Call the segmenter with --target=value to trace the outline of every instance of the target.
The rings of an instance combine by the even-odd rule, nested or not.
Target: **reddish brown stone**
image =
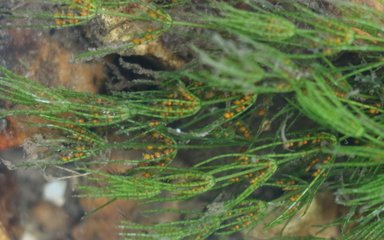
[[[25,132],[21,129],[20,128],[17,122],[14,118],[8,117],[2,120],[3,122],[1,127],[0,136],[0,150],[8,149],[9,148],[16,147],[22,144],[25,139]]]

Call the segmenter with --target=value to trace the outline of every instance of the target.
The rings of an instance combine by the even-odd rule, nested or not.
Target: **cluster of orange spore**
[[[86,156],[85,152],[79,151],[81,152],[70,152],[69,154],[65,155],[64,154],[61,158],[62,161],[67,162],[73,160],[75,160],[83,158]]]
[[[290,207],[288,211],[288,213],[292,213],[296,211],[298,208],[300,204],[300,202],[297,202],[300,196],[300,193],[295,193],[291,191],[297,191],[299,187],[296,185],[296,181],[292,179],[281,179],[274,182],[278,185],[281,186],[281,187],[284,192],[288,192],[289,195],[290,193],[289,201],[294,203],[296,202],[296,204],[295,205]]]
[[[65,154],[61,154],[61,160],[64,161],[78,160],[90,156],[86,151],[94,147],[94,143],[98,141],[93,138],[97,135],[94,135],[84,127],[77,125],[87,123],[86,119],[81,118],[77,118],[79,119],[73,121],[78,124],[63,124],[63,128],[69,129],[67,137],[76,141],[76,144],[72,143],[67,147],[72,149],[71,153]]]
[[[241,162],[239,163],[242,165],[248,165],[250,162],[250,157],[248,156],[241,156],[236,159]]]
[[[255,172],[252,176],[253,177],[249,177],[249,181],[251,185],[255,185],[260,183],[259,182],[263,179],[264,179],[265,174],[267,174],[268,170],[268,168],[264,168],[266,169],[259,170]]]
[[[241,121],[236,121],[234,125],[235,125],[235,129],[246,139],[249,140],[253,137],[251,137],[251,133],[247,126]]]
[[[318,18],[318,19],[314,21],[321,26],[321,25],[329,29],[329,30],[333,32],[331,33],[324,34],[323,39],[324,43],[328,45],[338,45],[336,46],[342,45],[346,45],[350,44],[355,40],[354,37],[355,35],[353,29],[342,25],[322,19]]]
[[[321,157],[317,157],[312,160],[307,166],[305,169],[306,172],[310,172],[312,171],[311,175],[314,177],[316,177],[320,175],[322,170],[320,168],[316,168],[316,165],[319,164],[326,164],[330,162],[332,158],[330,157],[332,156],[326,155],[328,156]]]
[[[231,119],[235,116],[245,111],[250,104],[252,104],[252,100],[254,96],[250,94],[249,94],[242,97],[231,102],[232,106],[230,109],[230,110],[225,111],[223,115],[224,119]]]
[[[189,90],[200,99],[204,101],[205,100],[222,99],[227,97],[228,93],[226,92],[220,91],[216,89],[210,87],[206,84],[201,82],[195,81],[194,81],[188,84],[188,86]]]
[[[151,121],[150,121],[148,125],[151,127],[156,127],[160,125],[161,123],[161,122],[157,120],[153,120]]]
[[[61,156],[61,160],[65,162],[66,162],[73,160],[77,160],[86,157],[86,155],[87,155],[85,151],[87,148],[87,147],[83,145],[79,145],[79,146],[74,147],[74,151],[72,151],[69,153]]]
[[[243,180],[247,180],[249,181],[254,178],[255,174],[253,173],[248,173],[243,176],[239,177],[234,177],[229,180],[233,183],[236,183],[241,181]],[[235,160],[240,162],[240,165],[246,165],[250,164],[250,157],[245,155],[237,158]]]
[[[74,160],[78,160],[87,157],[86,149],[89,148],[84,145],[81,145],[73,147],[73,151],[70,152],[66,154],[61,156],[61,160],[65,162],[71,161]]]
[[[190,93],[188,92],[184,89],[180,87],[176,92],[168,95],[169,99],[161,101],[157,103],[156,103],[155,107],[162,110],[160,114],[164,119],[175,117],[179,118],[190,114],[196,111],[199,106],[198,105],[198,99]]]
[[[266,168],[253,172],[249,172],[241,176],[237,176],[229,179],[230,183],[235,183],[243,181],[247,181],[251,184],[257,184],[264,176],[268,170],[268,168]],[[246,166],[252,163],[256,163],[263,162],[267,163],[268,161],[269,160],[257,159],[255,160],[250,158],[252,157],[245,155],[234,158],[236,162],[237,161],[238,161],[240,165]]]
[[[280,179],[282,180],[278,180],[277,179],[276,184],[283,186],[282,189],[284,191],[290,191],[295,190],[297,189],[296,182],[295,180],[289,179]]]
[[[156,144],[150,144],[146,145],[145,150],[146,151],[143,155],[143,162],[137,166],[142,167],[154,166],[163,167],[167,166],[174,157],[176,153],[175,144],[173,140],[167,136],[164,135],[156,131],[149,135],[149,140],[152,142],[156,142]],[[144,177],[148,177],[152,176],[152,173],[146,171],[143,175]]]
[[[247,105],[251,104],[253,96],[254,95],[248,94],[237,100],[233,101],[233,103],[236,107],[235,110],[238,114],[239,113],[245,110]]]
[[[92,0],[72,0],[72,2],[68,7],[67,9],[60,12],[54,13],[55,25],[58,26],[75,25],[79,23],[81,19],[87,18],[91,15],[95,8]]]
[[[335,91],[335,95],[340,98],[346,98],[347,94],[343,92],[339,91]]]
[[[151,19],[158,20],[162,21],[165,20],[165,16],[158,11],[156,11],[152,9],[148,9],[146,12],[146,13]]]
[[[295,202],[297,201],[300,196],[300,194],[294,194],[296,195],[292,195],[290,198],[290,201]]]
[[[384,107],[384,104],[380,103],[377,103],[373,104],[373,107],[369,108],[367,111],[368,114],[372,116],[380,114],[383,110],[382,108]]]
[[[224,116],[225,119],[229,119],[233,118],[235,114],[233,112],[227,111],[226,111],[223,116]]]
[[[250,205],[250,203],[244,203],[246,204],[241,204],[239,209],[236,209],[236,211],[229,211],[226,213],[226,217],[232,222],[236,222],[238,224],[233,225],[230,227],[230,231],[238,231],[242,229],[244,229],[248,227],[253,223],[254,223],[257,217],[258,217],[259,209],[257,208],[253,209],[249,209]],[[244,207],[246,208],[244,210],[243,206]]]
[[[133,37],[130,41],[131,43],[135,45],[139,45],[150,42],[156,40],[158,36],[158,31],[159,33],[160,29],[156,29],[152,27],[150,27],[146,29],[144,34],[139,36]]]
[[[306,146],[310,144],[314,145],[315,146],[320,144],[323,140],[327,141],[322,134],[320,134],[315,137],[313,137],[309,134],[307,134],[302,140],[298,141],[292,141],[286,142],[283,144],[283,148],[286,149],[297,147],[298,148]]]

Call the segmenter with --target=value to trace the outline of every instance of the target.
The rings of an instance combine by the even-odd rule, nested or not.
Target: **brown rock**
[[[4,168],[0,162],[0,240],[7,239],[5,236],[16,238],[20,236],[21,230],[18,219],[18,212],[15,205],[16,201],[15,200],[18,196],[18,191],[16,183],[15,175],[12,175],[10,171]]]
[[[56,206],[49,202],[41,201],[35,205],[35,206],[32,210],[32,216],[34,220],[39,227],[45,234],[50,235],[55,237],[60,237],[65,235],[70,223],[69,222],[69,217],[67,213],[61,208]]]
[[[279,235],[297,237],[314,236],[328,239],[339,237],[339,231],[337,227],[329,227],[322,231],[319,230],[323,229],[318,225],[328,224],[335,220],[338,216],[339,212],[339,208],[335,203],[331,193],[319,193],[314,199],[304,215],[304,208],[295,216],[291,220],[285,227],[285,224],[275,226],[272,228],[266,228],[262,222],[245,235],[250,239],[266,240]],[[270,221],[273,217],[272,215]]]
[[[284,230],[283,234],[287,236],[314,236],[324,238],[333,238],[338,237],[339,233],[337,227],[331,227],[327,228],[323,231],[319,231],[323,228],[315,225],[320,225],[329,224],[337,218],[338,208],[334,201],[333,196],[329,193],[320,193],[313,200],[305,214],[304,215],[302,210],[297,216],[293,218]]]
[[[20,74],[41,82],[46,86],[53,87],[63,86],[81,92],[97,93],[98,92],[106,77],[104,65],[100,63],[87,63],[71,64],[70,62],[76,48],[69,49],[53,38],[45,34],[25,29],[12,29],[7,31],[11,37],[6,47],[9,51],[5,53],[7,58],[7,62],[15,66],[13,70]],[[41,130],[29,126],[24,128],[22,123],[16,117],[8,117],[2,122],[0,122],[0,150],[20,146],[26,138],[31,136]],[[28,122],[33,122],[37,120],[24,117],[20,118]],[[2,123],[6,121],[6,126]]]
[[[38,46],[37,53],[28,70],[28,74],[31,78],[42,82],[46,85],[55,87],[62,86],[72,89],[79,92],[87,92],[94,93],[98,92],[105,78],[105,70],[103,65],[99,63],[80,63],[74,64],[70,63],[73,54],[76,54],[71,50],[67,49],[51,38],[43,38]]]
[[[159,40],[157,40],[157,41],[146,44],[140,45],[134,48],[135,54],[142,55],[147,55],[152,56],[158,59],[162,64],[171,68],[173,68],[177,69],[183,67],[185,64],[185,62],[174,54],[171,50],[167,49],[163,43]]]
[[[0,240],[9,240],[9,238],[6,233],[5,230],[5,229],[2,225],[0,221]]]
[[[128,219],[132,214],[134,208],[136,204],[132,201],[121,200],[117,200],[102,208],[96,212],[92,214],[78,225],[74,229],[72,233],[74,240],[83,240],[87,239],[98,240],[115,240],[119,239],[118,235],[118,231],[116,227],[120,222],[120,221]],[[108,199],[103,198],[93,199],[81,198],[80,202],[85,211],[89,212],[99,207],[108,202]]]
[[[26,134],[24,130],[20,128],[19,124],[18,124],[16,119],[11,117],[6,117],[8,118],[1,119],[0,134],[0,150],[4,150],[10,148],[20,146],[26,138]]]
[[[73,56],[78,46],[73,45],[66,47],[57,40],[44,33],[23,29],[21,30],[13,29],[8,31],[12,39],[7,47],[12,53],[11,58],[17,59],[16,66],[14,70],[40,82],[47,86],[55,87],[62,86],[73,89],[80,92],[88,92],[95,93],[99,91],[101,85],[106,77],[104,66],[102,63],[82,63],[74,64],[70,63]],[[19,68],[20,61],[23,62],[24,69]],[[6,61],[12,61],[10,59]]]
[[[174,54],[160,39],[153,39],[145,43],[140,43],[143,41],[138,36],[145,33],[146,29],[155,29],[159,27],[155,22],[141,21],[131,21],[127,18],[118,16],[110,15],[100,14],[97,20],[98,24],[94,24],[90,28],[86,29],[86,34],[90,39],[94,39],[96,43],[100,45],[99,47],[102,48],[113,46],[118,46],[132,42],[137,45],[127,49],[119,50],[115,53],[125,56],[134,55],[150,56],[156,58],[164,66],[171,68],[179,68],[185,65],[185,62]],[[133,6],[128,6],[129,11],[133,11],[135,13],[139,13],[147,10],[144,4],[132,4]],[[115,8],[114,11],[127,12],[127,6]],[[146,0],[142,2],[151,2]]]

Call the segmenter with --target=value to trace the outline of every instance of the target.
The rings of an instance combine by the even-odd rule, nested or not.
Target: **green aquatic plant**
[[[24,3],[15,9],[6,13],[6,19],[0,27],[18,27],[41,28],[58,29],[62,28],[89,25],[93,22],[99,22],[95,29],[89,28],[96,33],[91,36],[96,41],[101,43],[97,48],[89,48],[89,51],[75,55],[73,61],[83,61],[104,56],[111,53],[125,51],[138,45],[152,42],[158,39],[160,35],[171,27],[172,23],[172,19],[166,11],[149,1],[137,1],[133,0],[113,1],[85,0],[54,0],[50,1],[38,1],[34,3]],[[128,26],[122,29],[121,26]]]
[[[155,83],[144,82],[141,90],[122,91],[107,95],[85,94],[62,88],[48,88],[1,67],[0,98],[18,104],[20,108],[1,110],[1,116],[34,116],[24,120],[26,124],[48,130],[46,136],[33,144],[44,147],[36,160],[26,162],[21,166],[63,164],[73,163],[72,167],[88,173],[86,182],[80,188],[79,197],[106,197],[112,199],[134,199],[142,201],[148,208],[144,213],[152,216],[170,212],[180,213],[184,217],[176,221],[147,225],[125,221],[119,226],[121,239],[205,239],[214,235],[222,237],[262,224],[271,227],[286,223],[299,213],[304,212],[320,190],[332,191],[336,196],[336,202],[346,207],[348,212],[333,223],[339,226],[345,239],[379,239],[383,237],[383,202],[382,192],[384,152],[383,67],[383,16],[380,11],[362,3],[330,1],[322,7],[310,7],[298,1],[276,1],[280,4],[249,0],[206,3],[207,13],[196,12],[196,22],[175,21],[168,9],[180,4],[192,4],[184,1],[168,4],[144,3],[140,1],[90,1],[89,9],[85,1],[55,1],[59,9],[65,9],[66,17],[55,12],[32,14],[32,18],[54,27],[93,24],[91,18],[111,16],[122,21],[145,21],[148,26],[159,25],[155,39],[177,25],[205,29],[204,34],[213,36],[208,47],[191,47],[196,59],[182,69],[159,73]],[[128,34],[128,45],[110,46],[85,53],[80,58],[100,56],[148,42],[141,38],[150,32],[144,30],[133,37]],[[197,199],[204,199],[205,209],[157,209],[158,204],[166,202],[191,202]],[[139,152],[141,158],[120,160],[108,158],[107,152],[119,149]],[[129,167],[122,173],[107,172],[93,168],[107,163],[118,163]],[[272,199],[265,199],[255,191],[262,188],[275,189],[278,194]],[[203,154],[186,163],[182,158],[183,154],[191,150]],[[11,14],[14,19],[20,16],[17,11]]]

